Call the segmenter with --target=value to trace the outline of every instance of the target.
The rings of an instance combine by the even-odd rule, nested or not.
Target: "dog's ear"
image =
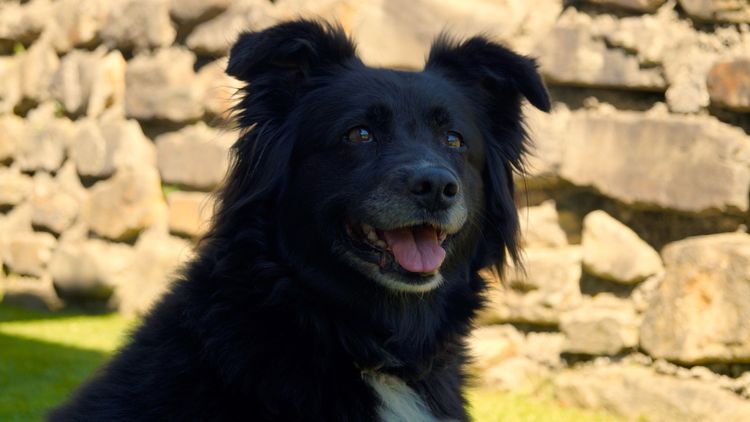
[[[285,96],[284,100],[291,100],[311,77],[334,66],[343,64],[352,59],[356,58],[355,47],[341,27],[327,23],[310,20],[297,20],[279,24],[259,32],[247,32],[240,35],[230,52],[226,73],[251,85],[251,90],[256,92],[270,86],[278,96]]]
[[[242,33],[231,49],[227,69],[228,74],[247,83],[238,93],[239,101],[234,108],[234,120],[242,131],[238,140],[232,148],[232,163],[219,193],[211,236],[233,236],[237,230],[236,222],[250,219],[264,207],[260,205],[278,200],[284,187],[296,138],[294,123],[289,114],[301,96],[325,75],[330,75],[352,62],[360,63],[355,54],[355,47],[340,27],[310,20],[297,20],[276,25],[262,31]]]
[[[465,83],[474,85],[490,97],[505,96],[511,91],[515,91],[517,95],[522,95],[535,107],[547,113],[550,109],[550,101],[547,91],[533,59],[519,55],[510,50],[483,37],[474,37],[462,42],[457,42],[442,34],[432,46],[426,65],[426,69],[439,69],[449,77]],[[506,97],[495,99],[501,101],[508,101]]]
[[[535,107],[547,113],[550,109],[550,99],[534,60],[517,54],[506,48],[483,37],[474,37],[462,42],[456,42],[442,35],[433,45],[425,67],[426,71],[436,72],[455,83],[474,102],[485,142],[485,168],[483,174],[486,202],[483,235],[473,261],[474,270],[493,264],[501,270],[506,253],[518,263],[518,216],[514,204],[513,170],[522,171],[524,154],[526,150],[526,138],[523,126],[522,99],[526,98]]]

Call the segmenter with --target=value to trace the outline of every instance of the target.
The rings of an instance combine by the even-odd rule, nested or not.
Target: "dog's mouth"
[[[391,229],[378,229],[364,222],[347,221],[345,225],[347,234],[354,243],[362,256],[379,266],[382,271],[392,271],[411,275],[432,276],[438,272],[446,256],[446,251],[443,246],[446,241],[451,235],[447,230],[439,226],[428,223],[409,225]]]

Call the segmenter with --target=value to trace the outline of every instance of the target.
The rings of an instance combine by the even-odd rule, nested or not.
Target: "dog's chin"
[[[349,265],[369,279],[394,292],[413,293],[424,293],[436,289],[443,283],[444,279],[439,270],[431,274],[411,273],[403,271],[391,271],[383,269],[379,265],[362,258],[356,252],[349,250],[344,250],[340,254]]]

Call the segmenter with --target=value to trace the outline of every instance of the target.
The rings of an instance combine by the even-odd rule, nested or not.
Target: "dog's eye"
[[[360,126],[350,129],[344,139],[353,143],[363,143],[370,142],[374,139],[371,133],[367,128]]]
[[[448,147],[452,148],[456,148],[456,149],[464,147],[464,142],[462,137],[459,133],[452,131],[448,131],[444,136],[443,141]]]

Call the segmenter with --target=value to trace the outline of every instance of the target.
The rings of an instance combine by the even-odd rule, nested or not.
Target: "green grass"
[[[47,410],[64,399],[66,395],[91,374],[123,340],[129,321],[119,315],[78,315],[70,313],[52,314],[27,311],[0,305],[0,421],[27,421],[42,420]]]
[[[18,309],[0,304],[0,421],[42,421],[48,409],[64,400],[67,395],[99,366],[122,342],[133,321],[118,315],[84,315],[73,313],[43,313]],[[612,416],[602,413],[562,407],[554,401],[549,393],[539,397],[502,393],[483,389],[472,389],[469,393],[473,416],[478,421],[532,421],[574,422],[617,421]]]
[[[581,409],[562,406],[554,400],[551,392],[543,392],[538,396],[531,397],[526,395],[508,393],[483,389],[472,389],[468,393],[473,418],[477,421],[500,422],[615,422],[622,420],[606,412]]]

